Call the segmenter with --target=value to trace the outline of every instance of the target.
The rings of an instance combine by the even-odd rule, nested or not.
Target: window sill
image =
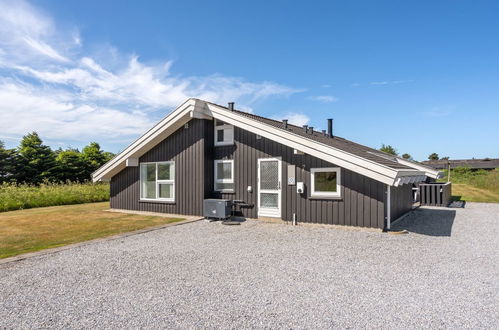
[[[341,200],[344,199],[340,196],[323,196],[315,195],[317,196],[311,195],[313,196],[309,196],[309,199],[314,200]]]
[[[175,201],[159,200],[145,199],[141,199],[140,198],[139,203],[152,203],[169,204],[176,204],[176,202]]]
[[[227,142],[219,143],[215,142],[214,146],[216,147],[219,146],[232,146],[236,144],[233,142]]]
[[[228,194],[235,194],[235,191],[233,190],[216,190],[213,192],[217,193]]]

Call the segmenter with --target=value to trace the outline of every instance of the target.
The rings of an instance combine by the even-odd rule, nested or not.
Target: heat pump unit
[[[210,219],[226,219],[231,216],[232,202],[231,200],[221,199],[204,199],[204,206],[203,217]]]

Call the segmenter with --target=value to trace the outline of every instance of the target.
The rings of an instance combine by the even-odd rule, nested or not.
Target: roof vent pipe
[[[328,125],[328,135],[331,139],[333,136],[333,119],[327,119]]]
[[[234,109],[234,102],[229,102],[228,105],[228,109],[231,111],[235,110]]]
[[[327,136],[326,130],[322,130],[322,134],[325,136]]]
[[[285,129],[289,128],[287,127],[288,125],[288,120],[286,119],[284,119],[282,120],[283,124],[283,128]]]
[[[303,125],[304,132],[307,133],[308,133],[308,125]]]
[[[308,133],[313,134],[314,132],[314,127],[310,126],[309,128],[310,132]]]

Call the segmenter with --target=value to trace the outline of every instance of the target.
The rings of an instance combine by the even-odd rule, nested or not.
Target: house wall
[[[391,186],[391,221],[393,221],[405,213],[411,210],[413,205],[413,199],[412,184],[407,184],[397,187]]]
[[[140,162],[175,160],[175,203],[139,202],[139,167],[128,167],[111,179],[111,208],[194,215],[202,215],[203,198],[222,198],[243,200],[254,207],[242,210],[245,217],[257,218],[257,162],[258,158],[280,157],[282,161],[282,219],[291,221],[295,213],[298,222],[307,222],[381,228],[385,226],[385,211],[386,185],[346,169],[341,169],[341,200],[310,199],[310,169],[317,167],[336,167],[335,165],[308,155],[294,155],[293,149],[262,137],[258,140],[255,134],[235,127],[234,134],[235,145],[214,147],[214,134],[213,121],[194,119],[189,122],[189,129],[182,128],[141,157]],[[214,159],[234,159],[235,192],[230,194],[214,192]],[[296,194],[296,185],[287,185],[287,165],[296,165],[296,182],[303,181],[305,185],[305,194]],[[252,186],[252,192],[247,191],[248,186]]]
[[[341,200],[315,199],[310,199],[310,169],[317,167],[336,167],[335,165],[308,155],[294,155],[293,149],[262,137],[258,140],[256,134],[235,127],[234,137],[236,145],[230,146],[209,147],[213,149],[211,163],[216,159],[234,159],[234,167],[236,183],[234,193],[227,194],[213,193],[213,197],[242,200],[255,206],[250,209],[243,209],[244,216],[257,218],[257,158],[282,157],[282,220],[292,221],[294,212],[298,222],[305,222],[383,228],[385,224],[384,214],[386,185],[346,169],[341,169]],[[287,165],[296,165],[296,182],[303,181],[305,185],[305,194],[296,194],[296,185],[287,185]],[[247,192],[247,186],[252,186],[253,192]]]
[[[175,161],[175,202],[171,203],[144,201],[139,201],[140,197],[139,167],[127,167],[111,179],[111,208],[191,215],[202,215],[203,202],[206,191],[205,176],[206,153],[205,142],[207,128],[212,129],[211,121],[196,119],[190,121],[187,130],[184,126],[138,159],[140,162]]]

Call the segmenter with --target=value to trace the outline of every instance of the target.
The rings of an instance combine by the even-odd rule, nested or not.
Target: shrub
[[[109,184],[105,183],[76,183],[69,182],[60,184],[50,183],[44,183],[37,186],[25,184],[4,183],[0,185],[0,212],[14,210],[49,206],[75,204],[106,201],[109,201]]]

